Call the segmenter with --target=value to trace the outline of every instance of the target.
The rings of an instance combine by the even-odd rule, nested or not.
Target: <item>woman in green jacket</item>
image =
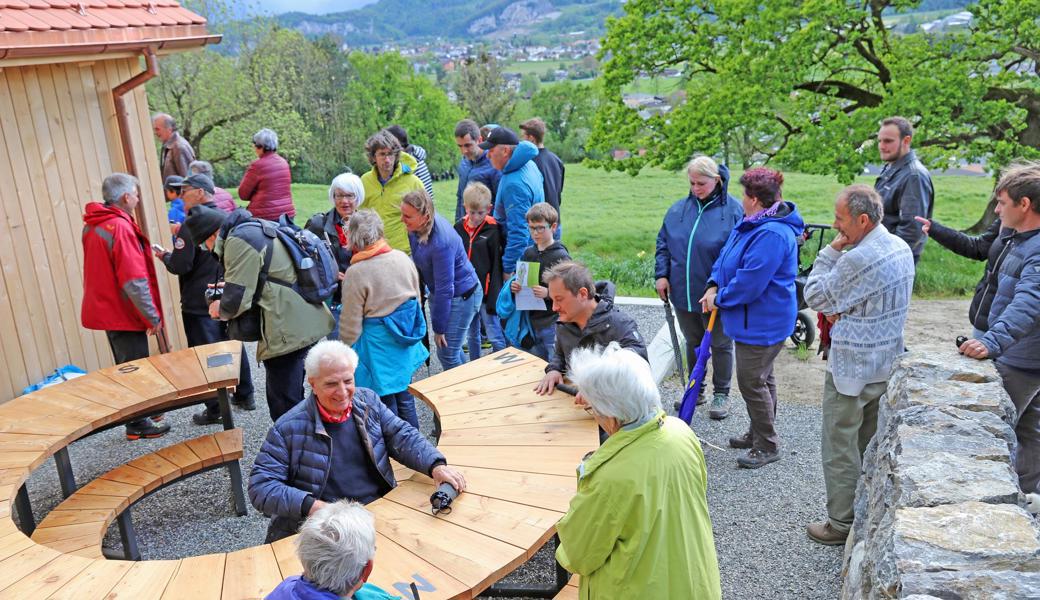
[[[581,576],[579,596],[583,600],[633,598],[716,600],[721,598],[720,578],[706,496],[706,467],[697,435],[684,423],[661,410],[659,393],[646,360],[612,342],[604,349],[578,349],[571,356],[570,376],[580,390],[575,401],[586,409],[610,437],[578,466],[578,490],[557,529],[561,541],[555,557],[564,568]]]
[[[425,189],[421,180],[414,174],[417,163],[414,157],[402,151],[399,141],[388,130],[384,129],[370,136],[365,145],[366,154],[373,169],[361,176],[363,187],[366,207],[375,211],[384,223],[385,237],[390,246],[407,254],[411,253],[406,229],[400,218],[400,206],[403,198],[408,192]]]

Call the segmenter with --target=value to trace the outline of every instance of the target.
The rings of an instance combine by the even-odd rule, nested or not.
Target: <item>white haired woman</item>
[[[283,214],[294,218],[295,212],[291,189],[292,178],[290,166],[286,160],[278,154],[278,136],[272,129],[264,128],[255,133],[252,140],[257,159],[249,165],[238,187],[238,196],[249,204],[247,208],[254,217],[275,221]]]
[[[289,577],[267,596],[264,600],[336,600],[342,598],[352,598],[356,600],[388,600],[396,597],[367,582],[372,570],[376,550],[374,518],[365,508],[356,502],[342,500],[325,506],[309,517],[301,527],[296,542],[297,556],[303,568],[303,574]]]
[[[346,232],[347,226],[352,216],[363,203],[365,198],[364,187],[359,177],[352,173],[342,173],[333,179],[328,191],[329,198],[332,208],[326,212],[313,215],[304,227],[328,243],[337,261],[340,284],[334,289],[330,302],[330,308],[336,324],[327,339],[337,339],[342,306],[341,297],[342,283],[351,260],[351,251]]]
[[[426,335],[426,322],[420,303],[419,277],[412,260],[404,253],[391,247],[385,239],[382,221],[373,210],[361,210],[350,220],[347,233],[353,256],[351,260],[353,266],[343,284],[343,312],[338,333],[340,339],[358,352],[360,360],[355,376],[357,385],[373,389],[393,413],[413,426],[419,427],[413,398],[407,390],[413,374],[429,356],[429,352],[422,343]]]
[[[575,350],[570,358],[570,376],[579,389],[575,402],[591,414],[610,437],[578,466],[578,489],[557,529],[561,541],[555,557],[566,570],[581,575],[579,597],[592,600],[622,598],[684,598],[714,600],[721,598],[720,578],[706,496],[706,466],[698,438],[685,423],[664,413],[649,365],[643,358],[613,342],[605,348]]]
[[[729,169],[706,156],[696,156],[687,163],[686,174],[689,184],[689,193],[670,207],[666,213],[657,237],[655,266],[656,288],[662,300],[671,302],[686,343],[687,359],[691,368],[708,323],[708,315],[702,312],[699,300],[706,289],[711,270],[732,230],[742,219],[744,214],[741,202],[728,193]],[[713,397],[709,413],[710,418],[719,420],[728,417],[727,402],[731,388],[734,349],[732,340],[717,319],[713,330],[711,348]],[[705,386],[697,404],[703,403]]]

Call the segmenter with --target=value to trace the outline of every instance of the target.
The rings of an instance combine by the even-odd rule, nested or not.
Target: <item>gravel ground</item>
[[[708,467],[708,496],[722,580],[723,598],[735,600],[758,598],[789,599],[830,599],[839,595],[841,550],[812,544],[803,533],[805,524],[823,518],[825,501],[819,455],[819,401],[824,366],[815,358],[798,357],[792,348],[781,353],[777,365],[780,401],[778,425],[784,455],[782,461],[755,471],[735,468],[739,451],[726,448],[727,437],[741,434],[747,427],[746,413],[737,395],[729,418],[719,422],[707,420],[705,411],[699,411],[692,426],[702,441]],[[267,519],[250,507],[247,517],[234,517],[228,489],[229,479],[226,470],[217,470],[185,479],[135,504],[132,513],[142,555],[148,559],[170,559],[239,549],[263,543]],[[100,433],[71,445],[70,454],[80,485],[138,456],[218,428],[193,426],[190,415],[200,407],[191,407],[166,414],[174,429],[163,439],[126,443],[121,429]],[[245,433],[245,456],[241,464],[246,475],[271,423],[263,401],[264,369],[253,368],[259,408],[251,412],[234,409],[235,422]],[[918,327],[907,335],[939,339],[949,328],[948,314],[965,314],[966,301],[916,302],[910,321]],[[60,502],[60,490],[52,460],[48,460],[29,479],[28,486],[37,521]],[[552,582],[554,575],[551,544],[506,579],[508,583],[541,584]],[[660,307],[632,305],[621,307],[636,319],[643,334],[651,338],[665,322]],[[668,409],[680,397],[681,383],[674,377],[661,384],[662,398]],[[422,430],[432,430],[431,412],[419,401],[418,406]],[[119,548],[118,529],[113,525],[106,538],[105,547]],[[433,358],[433,373],[441,370]],[[416,377],[426,377],[425,368]]]

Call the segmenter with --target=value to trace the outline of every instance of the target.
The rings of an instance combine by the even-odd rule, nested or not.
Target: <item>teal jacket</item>
[[[409,299],[388,315],[383,317],[370,317],[363,320],[362,333],[353,346],[359,357],[359,363],[355,372],[356,386],[373,389],[380,397],[406,390],[411,381],[412,375],[423,363],[429,355],[429,351],[421,343],[427,332],[425,320],[419,304],[415,299]]]
[[[504,273],[513,273],[516,269],[516,264],[526,248],[533,244],[527,227],[526,212],[534,203],[544,202],[543,177],[533,160],[538,154],[538,148],[530,142],[522,141],[516,147],[512,156],[503,169],[495,199],[493,216],[502,227],[506,238],[502,260]]]
[[[697,436],[685,423],[659,410],[648,419],[613,434],[579,466],[577,490],[568,511],[556,527],[561,541],[555,557],[566,570],[580,575],[579,599],[585,600],[611,600],[621,598],[719,600],[721,596],[720,577],[706,497],[706,466]]]

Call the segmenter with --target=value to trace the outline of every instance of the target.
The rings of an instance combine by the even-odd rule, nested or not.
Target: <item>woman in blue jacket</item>
[[[437,355],[445,371],[467,362],[461,347],[466,339],[469,326],[481,306],[483,294],[476,272],[469,261],[461,240],[450,223],[435,213],[433,202],[423,189],[406,193],[401,202],[401,220],[407,229],[412,258],[421,277],[429,291],[431,323],[434,334]]]
[[[686,169],[690,187],[689,194],[672,205],[667,211],[657,237],[655,266],[656,288],[662,300],[671,302],[675,309],[680,328],[686,341],[687,361],[691,364],[707,327],[708,317],[702,310],[699,301],[705,290],[711,270],[734,226],[740,222],[744,215],[742,204],[728,193],[729,172],[726,166],[719,166],[708,156],[696,156],[689,162]],[[728,414],[726,403],[729,396],[733,366],[733,342],[720,324],[716,323],[713,330],[711,346],[713,397],[709,415],[713,419],[724,419]],[[698,404],[702,403],[704,386]]]
[[[782,173],[762,167],[747,170],[740,180],[743,190],[743,210],[746,215],[731,233],[712,269],[707,291],[700,300],[705,313],[718,307],[724,329],[735,342],[738,387],[745,401],[751,424],[745,436],[729,439],[731,447],[749,449],[748,454],[738,458],[739,467],[758,468],[780,459],[778,439],[774,426],[777,400],[773,363],[785,340],[793,331],[797,309],[795,282],[798,264],[797,238],[803,234],[804,224],[794,204],[781,199]]]

